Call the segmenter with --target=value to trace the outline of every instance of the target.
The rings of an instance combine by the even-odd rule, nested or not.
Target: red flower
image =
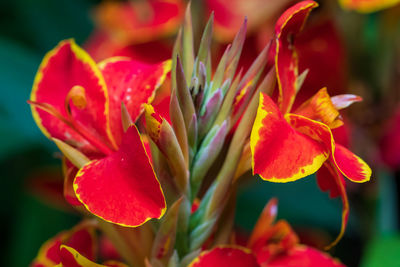
[[[45,56],[36,75],[31,95],[32,111],[35,121],[46,136],[55,140],[58,145],[75,152],[78,158],[78,168],[82,167],[75,176],[76,170],[67,162],[66,175],[66,194],[71,202],[76,198],[93,214],[111,222],[127,226],[138,226],[152,218],[160,218],[165,212],[165,200],[159,184],[146,153],[139,133],[135,125],[131,125],[124,134],[121,115],[121,103],[124,104],[133,122],[135,122],[142,112],[145,104],[150,102],[154,97],[155,91],[163,81],[170,67],[170,62],[150,65],[123,58],[112,58],[96,65],[89,55],[71,40],[62,42]],[[72,182],[75,195],[72,191]]]
[[[252,165],[254,174],[259,174],[263,180],[275,182],[288,182],[298,180],[314,173],[320,169],[317,176],[319,186],[324,191],[330,191],[331,197],[341,196],[343,204],[342,225],[341,232],[332,245],[336,244],[343,234],[347,223],[349,209],[343,176],[354,182],[364,182],[370,180],[371,170],[364,161],[342,146],[335,143],[331,130],[343,124],[338,110],[346,107],[356,101],[361,101],[359,97],[351,95],[342,95],[330,98],[325,88],[322,89],[309,100],[305,102],[291,114],[290,112],[296,95],[302,83],[302,77],[298,73],[298,67],[297,56],[293,41],[296,35],[301,29],[310,11],[318,5],[312,1],[303,1],[290,8],[281,16],[276,25],[275,64],[278,81],[279,90],[278,107],[268,95],[261,94],[258,110],[251,136]]]
[[[70,230],[62,232],[44,243],[40,249],[37,255],[30,267],[51,267],[55,266],[82,267],[94,266],[99,267],[126,267],[126,265],[120,262],[114,261],[108,261],[101,265],[97,264],[94,262],[97,257],[97,237],[95,231],[95,227],[88,222],[83,222]]]
[[[334,267],[341,267],[345,266],[336,260],[331,258],[328,254],[321,252],[316,249],[299,244],[298,237],[286,221],[280,220],[275,223],[277,211],[277,199],[272,199],[266,206],[255,226],[248,242],[247,247],[233,245],[229,246],[219,246],[211,250],[202,253],[188,266],[192,267],[225,266],[234,267],[238,266],[261,267],[265,266],[278,267],[288,266],[305,267],[315,267],[319,266]]]

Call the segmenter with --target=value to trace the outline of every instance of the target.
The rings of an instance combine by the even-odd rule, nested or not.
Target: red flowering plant
[[[304,74],[298,74],[295,40],[310,12],[317,4],[312,1],[303,1],[286,10],[276,23],[274,38],[261,52],[246,72],[237,69],[246,34],[246,20],[214,69],[212,65],[211,44],[213,33],[213,15],[209,18],[196,53],[194,47],[191,13],[187,11],[173,49],[172,60],[156,64],[148,64],[121,57],[110,58],[96,64],[92,58],[71,40],[64,41],[46,55],[35,79],[30,101],[34,118],[44,134],[53,140],[64,155],[64,193],[66,198],[84,217],[84,221],[71,230],[61,233],[43,245],[32,265],[35,266],[182,266],[343,266],[338,261],[315,249],[300,245],[296,235],[286,221],[274,222],[277,208],[276,200],[272,200],[266,207],[254,229],[246,248],[233,241],[233,219],[238,176],[251,169],[265,180],[273,182],[289,182],[305,177],[319,170],[317,178],[322,190],[329,190],[332,197],[341,196],[343,203],[342,231],[332,245],[338,241],[344,232],[348,215],[348,205],[343,175],[355,182],[366,182],[371,174],[369,167],[359,158],[343,147],[335,143],[330,130],[343,124],[338,110],[360,100],[356,95],[342,95],[330,98],[325,88],[290,114],[295,96],[305,78]],[[171,90],[168,120],[151,103],[157,90],[171,69]],[[277,104],[270,98],[277,82],[279,93]],[[107,249],[117,251],[106,254]],[[273,62],[268,61],[272,52]]]

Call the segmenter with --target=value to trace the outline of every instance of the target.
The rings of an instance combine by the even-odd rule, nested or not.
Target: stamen
[[[78,125],[77,124],[71,117],[69,112],[67,112],[69,118],[65,118],[59,111],[49,104],[45,103],[35,102],[36,101],[27,100],[28,104],[34,105],[36,107],[41,109],[55,117],[64,123],[77,133],[87,140],[90,143],[100,151],[105,154],[107,155],[113,153],[113,150],[112,150],[107,146],[99,141],[94,137],[89,134],[87,130],[83,127]],[[68,108],[67,111],[69,110]]]
[[[43,110],[60,120],[72,128],[73,128],[71,123],[57,110],[52,106],[50,104],[37,102],[29,100],[28,99],[27,103]]]
[[[86,98],[85,91],[84,87],[83,87],[79,85],[74,85],[76,86],[73,86],[67,95],[65,100],[65,104],[68,108],[70,101],[72,101],[73,105],[77,107],[79,109],[83,109],[86,107],[87,103]]]

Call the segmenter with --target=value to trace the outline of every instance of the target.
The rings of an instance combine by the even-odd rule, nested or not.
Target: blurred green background
[[[0,194],[1,201],[2,247],[0,266],[27,266],[35,256],[42,243],[61,230],[69,228],[77,222],[80,217],[71,212],[62,210],[56,200],[50,205],[35,194],[35,179],[46,177],[61,178],[61,164],[55,147],[41,133],[32,119],[30,109],[27,103],[35,73],[44,54],[55,46],[60,40],[73,37],[81,45],[94,28],[89,11],[100,1],[90,0],[19,0],[9,1],[1,0],[0,5],[0,164],[2,186]],[[398,235],[397,196],[395,174],[388,171],[379,171],[374,173],[373,180],[367,189],[350,191],[351,214],[348,229],[344,238],[332,252],[336,256],[350,266],[400,266],[400,239]],[[250,230],[266,202],[273,196],[279,197],[279,217],[287,220],[301,233],[310,236],[309,229],[317,229],[316,234],[329,239],[338,233],[340,224],[341,204],[339,199],[332,200],[324,193],[319,190],[314,177],[287,184],[274,184],[262,182],[257,178],[253,183],[245,184],[239,193],[237,219],[238,226],[245,232]],[[372,88],[379,88],[379,82],[370,75],[380,66],[389,67],[385,63],[386,57],[375,53],[376,46],[380,44],[379,21],[376,14],[370,15],[354,15],[343,18],[363,21],[364,25],[368,25],[363,33],[363,41],[369,42],[365,49],[352,54],[355,62],[373,62],[364,64],[364,71],[360,71],[356,63],[352,69],[359,70],[358,76],[372,83]],[[347,42],[353,42],[354,36],[348,35]]]

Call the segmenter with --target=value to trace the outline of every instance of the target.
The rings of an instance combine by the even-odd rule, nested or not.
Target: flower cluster
[[[172,59],[157,63],[144,62],[126,57],[111,57],[97,63],[72,40],[63,41],[45,56],[36,75],[30,100],[33,116],[42,132],[56,144],[64,155],[64,194],[67,201],[83,214],[85,219],[76,227],[53,238],[43,245],[32,265],[37,266],[137,266],[288,266],[343,266],[340,262],[313,248],[299,244],[299,239],[288,223],[282,220],[274,222],[277,212],[277,200],[272,198],[262,213],[246,245],[235,243],[233,224],[236,191],[241,175],[251,170],[265,180],[272,182],[292,182],[317,172],[317,180],[321,190],[330,192],[331,197],[341,197],[343,205],[341,232],[328,248],[336,244],[345,232],[349,211],[344,177],[356,183],[368,181],[372,172],[365,162],[343,146],[336,143],[331,130],[344,125],[339,111],[362,98],[354,95],[338,95],[330,98],[326,88],[321,89],[307,101],[294,109],[295,98],[307,76],[307,70],[299,75],[298,58],[295,41],[312,9],[318,7],[316,2],[307,0],[290,7],[280,16],[275,25],[273,37],[262,50],[247,70],[239,66],[247,29],[247,19],[240,27],[231,44],[227,46],[216,66],[211,51],[214,22],[214,13],[210,16],[196,52],[194,43],[192,19],[189,7],[184,15],[180,1],[152,1],[150,5],[138,5],[129,10],[145,15],[129,25],[121,24],[122,16],[104,21],[104,26],[117,30],[112,33],[129,42],[140,37],[150,40],[161,33],[168,34],[180,15],[184,16],[183,21],[172,50]],[[221,21],[216,9],[216,31],[222,32],[221,38],[229,36],[232,25],[227,21]],[[157,94],[169,102],[167,111],[152,103]],[[154,16],[155,20],[148,20],[149,13],[168,8],[170,17]],[[157,91],[165,81],[170,87],[167,94]],[[102,11],[117,12],[118,6],[108,7]],[[93,262],[103,260],[102,265]]]

